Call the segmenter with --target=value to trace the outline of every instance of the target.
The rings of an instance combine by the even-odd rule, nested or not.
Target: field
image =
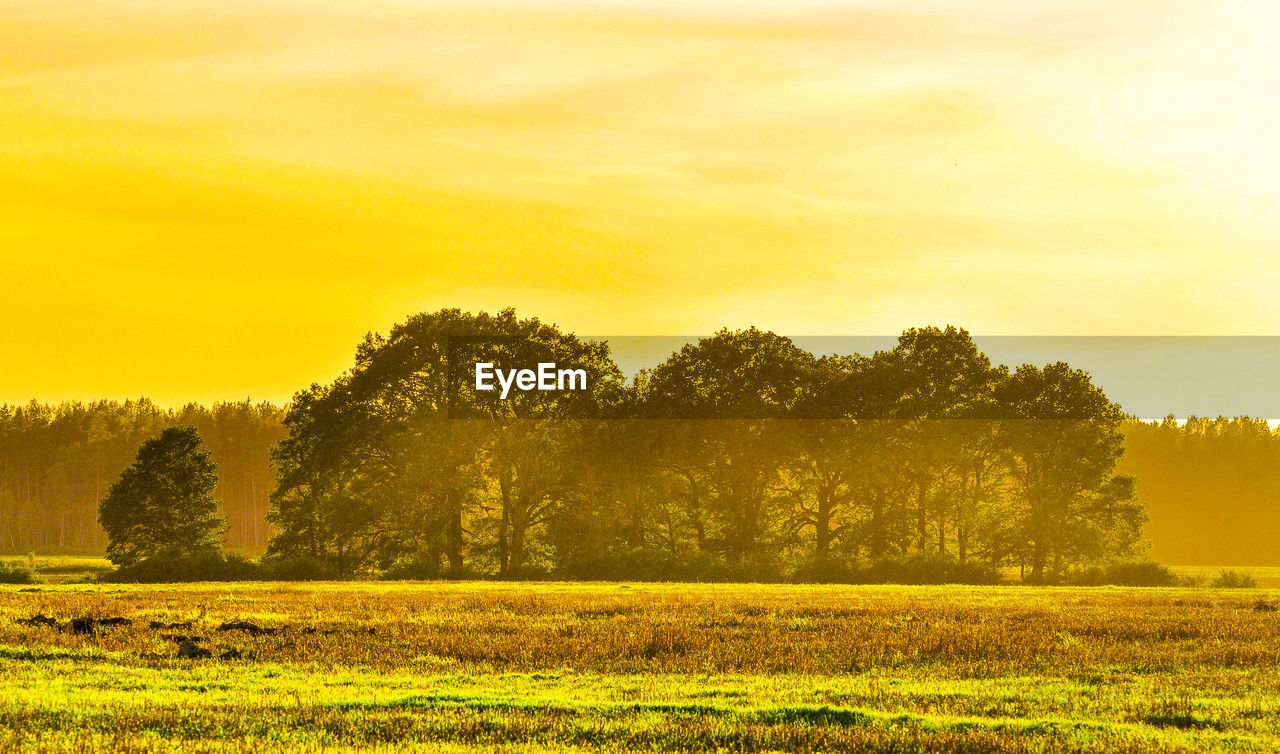
[[[127,586],[51,585],[0,587],[0,748],[93,751],[339,749],[343,747],[589,749],[981,751],[1280,749],[1280,613],[1269,610],[1280,594],[1270,590],[905,587],[484,583]],[[68,619],[127,617],[133,624],[73,633]],[[177,634],[195,636],[213,659],[178,658]],[[238,620],[275,633],[217,629]],[[16,622],[40,614],[57,618],[57,627]],[[151,621],[193,625],[152,629]],[[231,649],[239,659],[217,659]]]

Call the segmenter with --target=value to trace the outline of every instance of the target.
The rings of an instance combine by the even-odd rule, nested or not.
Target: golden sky
[[[293,0],[3,0],[0,20],[0,401],[151,395],[161,403],[251,397],[278,400],[347,366],[358,338],[422,309],[515,307],[584,334],[684,334],[754,324],[788,334],[892,334],[913,325],[956,323],[980,334],[1279,334],[1280,56],[1273,38],[1280,14],[1271,0],[1232,3],[1159,1],[756,3],[733,2],[485,4]]]

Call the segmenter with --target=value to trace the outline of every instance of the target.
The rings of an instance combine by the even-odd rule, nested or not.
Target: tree
[[[123,568],[164,551],[190,557],[199,552],[220,550],[220,536],[227,528],[214,492],[217,482],[216,468],[195,427],[185,426],[166,429],[158,438],[144,442],[138,451],[135,462],[124,471],[99,504],[99,520],[109,538],[107,552],[110,560]]]
[[[283,434],[281,422],[283,411],[269,404],[220,403],[209,406],[190,405],[170,410],[162,409],[145,399],[122,401],[63,402],[55,405],[31,403],[20,406],[0,406],[0,545],[18,553],[47,548],[101,550],[108,540],[98,524],[98,506],[112,482],[131,464],[140,445],[172,425],[197,427],[218,469],[219,483],[216,493],[229,520],[227,546],[255,548],[266,543],[265,505],[274,474],[269,464],[269,447]]]
[[[1013,418],[1001,422],[1011,479],[1015,489],[1015,508],[1011,515],[1023,565],[1031,565],[1031,581],[1042,581],[1048,569],[1059,574],[1069,565],[1131,554],[1138,541],[1147,516],[1135,497],[1135,479],[1113,473],[1124,451],[1120,411],[1091,380],[1089,374],[1060,362],[1041,368],[1023,364],[996,391],[1001,405]]]
[[[1003,376],[1003,369],[994,368],[965,330],[950,325],[944,329],[930,327],[909,329],[900,336],[896,348],[886,354],[895,381],[897,404],[893,414],[901,423],[899,429],[907,435],[908,452],[899,456],[914,487],[915,549],[925,555],[935,542],[937,557],[948,556],[948,521],[967,522],[973,513],[967,509],[970,495],[963,488],[969,475],[959,467],[968,465],[963,461],[983,457],[981,439],[988,425],[967,420],[986,414],[994,399],[995,386]],[[964,539],[965,526],[961,526],[957,537]]]
[[[793,526],[798,530],[813,529],[813,566],[815,575],[823,576],[830,566],[831,550],[838,539],[846,540],[850,556],[863,549],[874,561],[887,556],[902,518],[894,501],[901,497],[902,474],[895,460],[903,451],[895,432],[899,422],[887,419],[895,403],[897,387],[884,353],[873,357],[833,356],[822,357],[810,373],[810,383],[794,411],[791,458],[787,471],[794,501]]]
[[[608,345],[600,341],[585,341],[534,318],[519,320],[512,308],[493,315],[477,315],[470,337],[458,339],[451,358],[452,369],[463,373],[454,386],[452,415],[480,419],[486,436],[482,451],[484,472],[496,494],[495,546],[499,575],[518,576],[526,568],[529,540],[573,501],[582,475],[582,441],[587,423],[605,415],[623,399],[622,374],[609,355]],[[502,400],[497,391],[479,391],[471,379],[475,363],[490,362],[500,369],[532,368],[540,363],[554,363],[561,369],[581,370],[586,377],[584,390],[516,392]]]
[[[1112,473],[1119,448],[1115,409],[1082,372],[994,368],[963,329],[924,328],[905,332],[894,348],[868,356],[815,357],[779,335],[754,329],[722,332],[688,345],[626,386],[604,343],[588,341],[512,311],[473,314],[451,309],[416,316],[359,344],[353,367],[331,383],[299,392],[285,420],[287,435],[273,453],[279,486],[272,496],[270,555],[314,558],[343,574],[412,566],[411,573],[485,571],[506,577],[527,576],[544,569],[576,574],[687,573],[777,578],[798,570],[826,579],[859,565],[903,557],[1030,565],[1034,576],[1133,552],[1143,516],[1130,480]],[[505,397],[475,387],[475,364],[490,363],[505,373],[549,362],[587,374],[586,390],[518,390]],[[246,408],[226,411],[222,426],[239,426]]]
[[[493,524],[492,550],[501,575],[518,574],[524,566],[528,540],[569,498],[576,474],[576,439],[582,418],[596,413],[622,381],[604,343],[584,341],[534,319],[519,319],[510,308],[495,315],[449,309],[413,316],[386,335],[369,335],[358,348],[354,367],[329,386],[316,386],[298,395],[285,421],[289,434],[274,453],[279,475],[270,518],[280,530],[269,546],[269,555],[316,557],[347,574],[363,566],[386,567],[400,558],[437,565],[443,554],[454,572],[462,571],[468,524]],[[504,399],[494,391],[476,391],[473,365],[484,362],[506,370],[553,362],[561,369],[581,369],[586,377],[586,390],[514,392]]]
[[[675,353],[646,376],[643,399],[649,416],[680,421],[670,424],[666,463],[674,488],[684,501],[699,549],[721,551],[735,561],[760,555],[777,524],[773,505],[782,500],[780,472],[788,454],[784,420],[792,418],[817,366],[814,357],[783,336],[753,328],[739,331],[723,330]]]

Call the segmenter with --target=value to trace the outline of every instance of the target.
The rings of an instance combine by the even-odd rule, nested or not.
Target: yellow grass
[[[1256,608],[1280,602],[1277,590],[966,587],[479,583],[358,583],[117,586],[63,585],[0,588],[0,748],[68,750],[309,750],[325,747],[576,749],[998,751],[1280,749],[1280,614]],[[121,616],[134,624],[86,635],[14,622],[41,613],[57,618]],[[234,648],[241,659],[180,659],[172,634],[194,635],[216,655]],[[258,636],[217,628],[233,619],[278,631]],[[191,629],[151,629],[148,623],[189,621]]]

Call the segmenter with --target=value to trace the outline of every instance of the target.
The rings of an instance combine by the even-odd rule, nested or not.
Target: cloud
[[[658,334],[754,324],[794,333],[890,332],[926,322],[955,322],[978,332],[1269,332],[1276,312],[1258,296],[1276,284],[1275,147],[1266,128],[1277,54],[1257,40],[1262,3],[1183,6],[1153,14],[1152,3],[983,3],[965,6],[919,0],[887,10],[873,5],[700,3],[441,6],[413,3],[120,2],[102,6],[23,0],[0,7],[0,270],[29,283],[0,302],[0,317],[23,324],[0,333],[0,349],[43,354],[0,377],[0,398],[138,392],[237,396],[326,378],[347,359],[356,338],[421,308],[457,305],[493,309],[512,304],[581,332]],[[309,331],[316,322],[324,329],[283,348],[255,346],[251,369],[236,335]],[[117,354],[108,334],[152,343],[145,356]],[[84,358],[98,365],[92,379],[73,367]],[[181,351],[206,342],[219,353]],[[156,335],[182,333],[181,348]]]

